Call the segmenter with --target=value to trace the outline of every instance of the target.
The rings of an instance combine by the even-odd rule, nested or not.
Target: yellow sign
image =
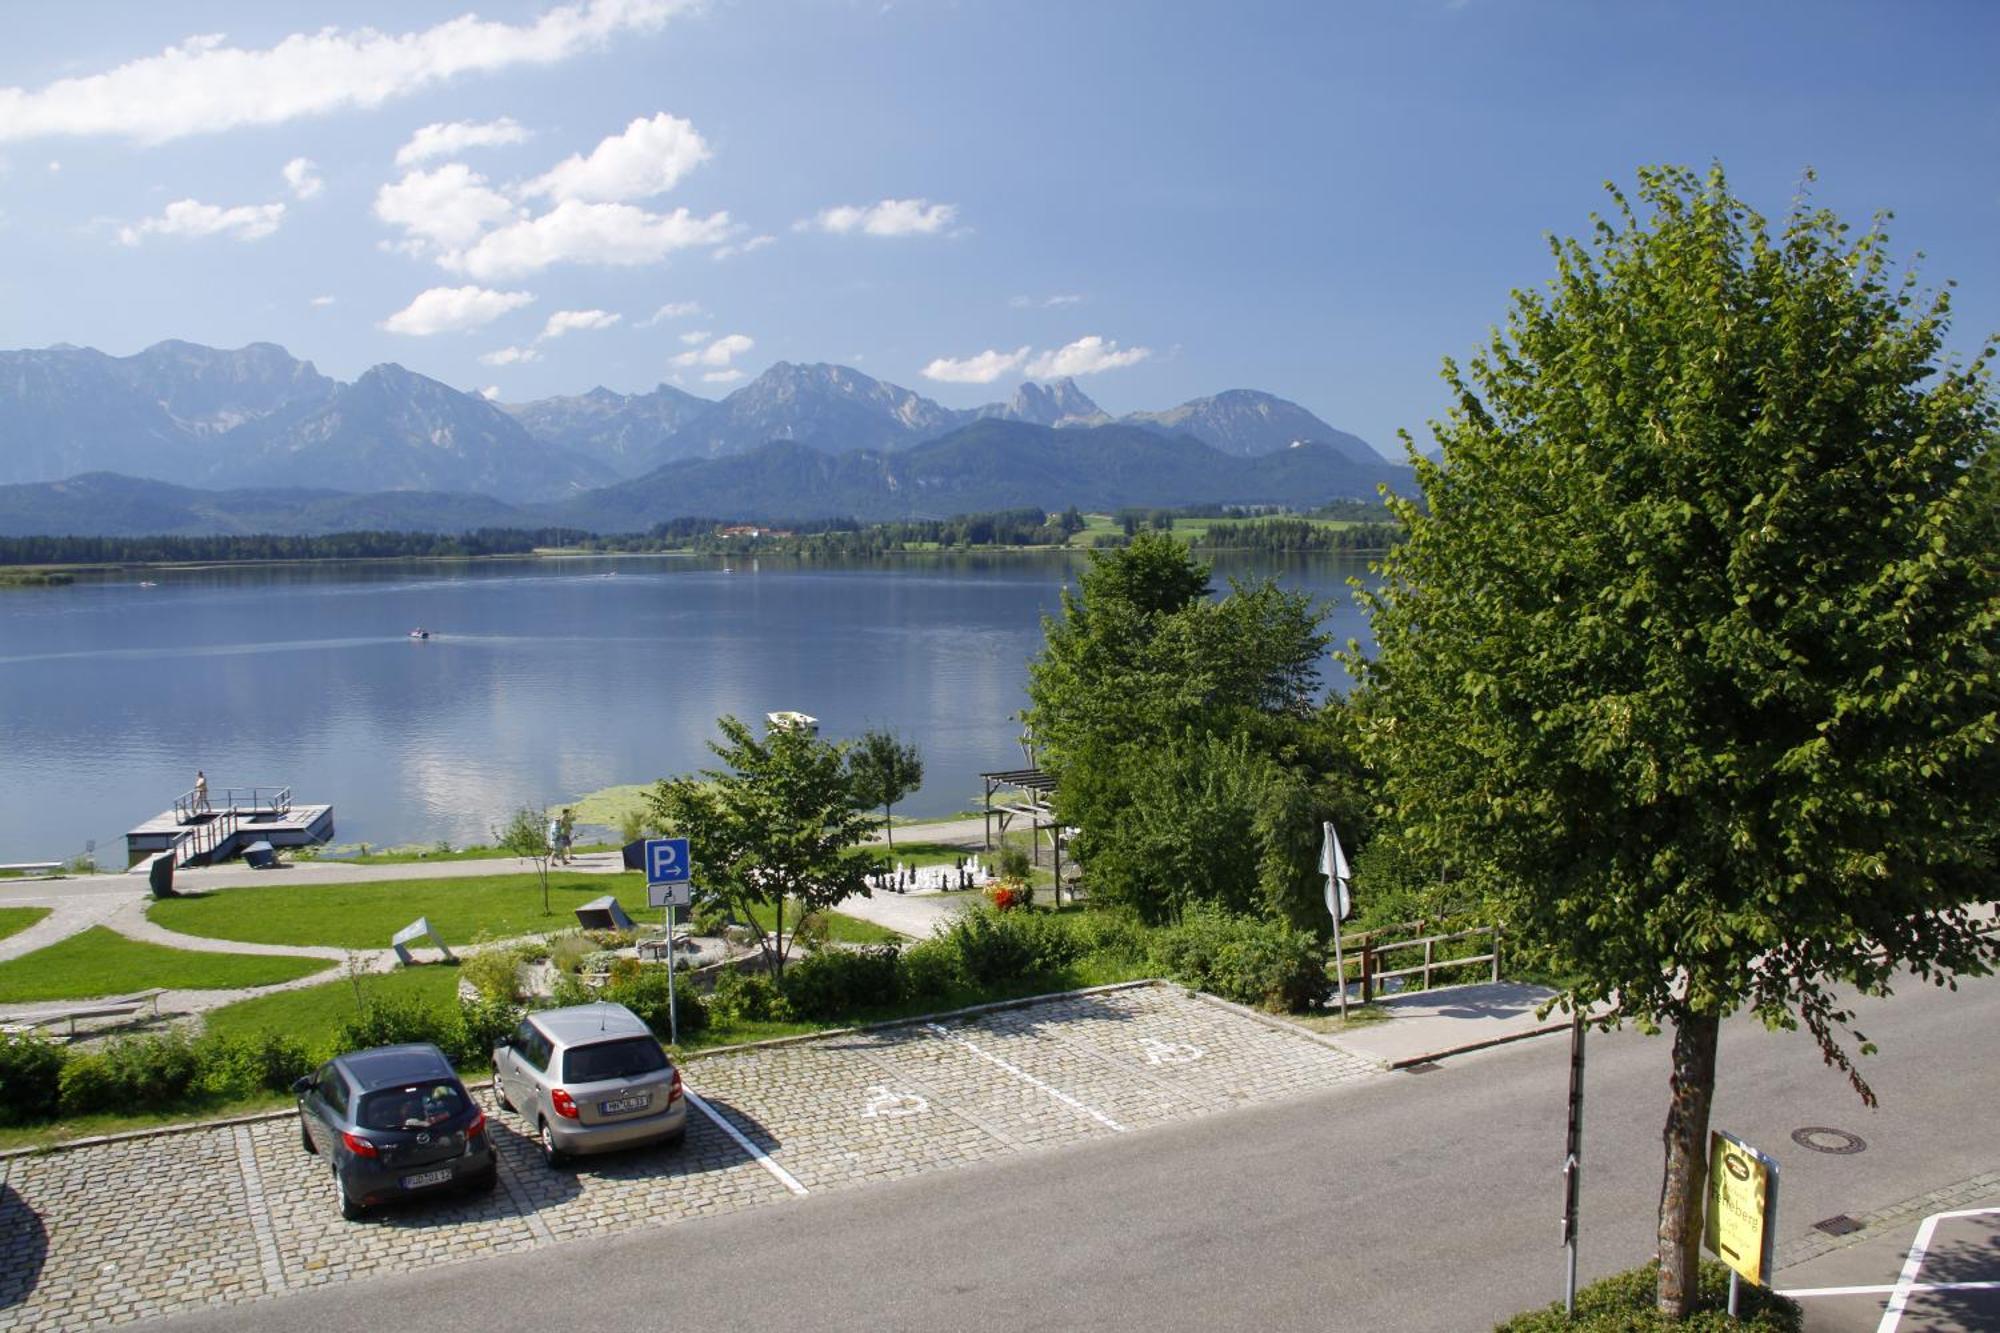
[[[1762,1286],[1771,1265],[1776,1213],[1777,1164],[1772,1160],[1727,1132],[1716,1130],[1711,1135],[1704,1246],[1743,1278]]]

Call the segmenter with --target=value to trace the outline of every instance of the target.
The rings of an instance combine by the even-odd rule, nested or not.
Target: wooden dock
[[[171,807],[127,832],[128,866],[134,866],[164,853],[172,853],[177,867],[210,864],[231,859],[253,842],[264,841],[277,848],[323,843],[333,836],[333,807],[329,804],[307,805],[294,804],[290,787],[222,789],[202,800],[192,791],[177,798]]]

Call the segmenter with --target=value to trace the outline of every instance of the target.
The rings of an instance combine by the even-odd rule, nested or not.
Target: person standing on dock
[[[191,810],[195,813],[204,813],[210,810],[207,780],[203,771],[198,769],[193,789]]]

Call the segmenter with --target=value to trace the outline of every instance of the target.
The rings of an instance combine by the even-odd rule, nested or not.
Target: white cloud
[[[949,225],[957,215],[957,206],[949,204],[932,204],[926,199],[885,199],[875,204],[863,206],[841,205],[822,210],[809,224],[831,234],[859,233],[882,237],[937,233]]]
[[[338,299],[332,295],[321,295],[311,298],[309,304],[317,309],[335,305]]]
[[[679,354],[672,358],[672,364],[682,367],[707,367],[717,369],[728,369],[735,358],[755,346],[754,339],[742,334],[731,334],[715,339],[704,347]]]
[[[1026,366],[1026,374],[1038,379],[1088,375],[1130,366],[1149,357],[1152,351],[1146,347],[1119,348],[1115,341],[1096,335],[1088,335],[1053,351],[1043,353]]]
[[[592,331],[610,328],[621,321],[622,315],[597,309],[558,311],[550,315],[537,341],[552,340],[574,331]]]
[[[60,173],[62,169],[62,163],[58,160],[52,160],[47,163],[47,171],[52,174],[56,174]]]
[[[746,372],[739,369],[729,369],[708,372],[703,374],[702,382],[716,384],[733,383],[746,377]]]
[[[759,234],[739,243],[726,244],[716,249],[711,256],[714,260],[723,261],[740,255],[752,253],[775,243],[776,237],[769,234]]]
[[[395,160],[397,166],[406,168],[435,157],[452,155],[468,148],[507,145],[526,141],[530,136],[528,131],[510,118],[502,117],[491,122],[436,122],[420,127],[398,151]]]
[[[478,359],[481,363],[492,366],[503,366],[541,360],[540,352],[531,347],[509,346],[479,355]]]
[[[562,261],[625,267],[656,262],[678,249],[721,243],[733,230],[725,211],[699,219],[683,208],[668,214],[655,214],[626,204],[588,203],[568,199],[540,217],[520,219],[488,232],[466,250],[445,255],[441,260],[445,267],[482,279],[533,272]]]
[[[433,170],[408,172],[402,179],[378,189],[373,212],[384,222],[403,228],[418,250],[433,249],[448,256],[473,243],[487,227],[517,216],[513,203],[487,185],[485,179],[461,163],[448,163]]]
[[[945,383],[987,384],[1020,367],[1030,355],[1030,348],[1025,346],[1010,353],[991,349],[970,357],[960,359],[938,358],[926,365],[920,373],[926,378]]]
[[[498,385],[490,385],[478,390],[480,396],[489,401],[498,401],[502,395]]]
[[[604,138],[588,157],[574,154],[520,189],[524,197],[548,196],[557,201],[572,200],[602,203],[626,202],[663,193],[673,188],[684,175],[711,156],[708,146],[689,121],[660,112],[650,119],[634,119],[622,133]]]
[[[386,331],[415,336],[427,336],[443,332],[464,331],[484,326],[510,311],[535,300],[531,293],[496,291],[469,285],[457,288],[435,287],[420,293],[407,307],[384,320],[380,326]]]
[[[1070,293],[1056,293],[1040,299],[1025,295],[1018,295],[1011,298],[1009,302],[1010,307],[1018,309],[1035,308],[1052,308],[1079,304],[1083,299],[1082,295]]]
[[[691,0],[584,0],[551,8],[529,23],[518,25],[483,20],[469,13],[419,31],[391,34],[367,28],[291,34],[267,49],[230,47],[223,35],[201,35],[98,74],[60,79],[38,90],[0,88],[0,141],[46,137],[111,135],[152,143],[250,125],[270,125],[347,108],[375,106],[469,73],[555,63],[626,32],[655,30]]]
[[[683,344],[692,346],[704,343],[713,336],[711,330],[693,330],[679,334],[679,339]]]
[[[247,205],[227,208],[201,203],[193,199],[184,199],[168,204],[160,216],[120,228],[119,239],[125,246],[138,245],[147,235],[171,235],[198,237],[222,234],[241,240],[257,240],[278,230],[286,211],[285,204]]]
[[[698,302],[692,301],[668,302],[661,306],[651,316],[635,325],[638,328],[647,328],[655,326],[667,320],[701,315],[706,313]]]
[[[296,198],[306,200],[317,196],[324,189],[324,181],[316,174],[315,165],[309,158],[297,157],[287,162],[282,169],[282,175]]]

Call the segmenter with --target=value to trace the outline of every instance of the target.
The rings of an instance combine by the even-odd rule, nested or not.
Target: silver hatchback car
[[[532,1126],[546,1162],[554,1168],[571,1156],[655,1143],[677,1147],[686,1135],[687,1106],[680,1074],[646,1025],[624,1005],[605,1002],[533,1012],[493,1051],[495,1098],[502,1109],[515,1110]]]

